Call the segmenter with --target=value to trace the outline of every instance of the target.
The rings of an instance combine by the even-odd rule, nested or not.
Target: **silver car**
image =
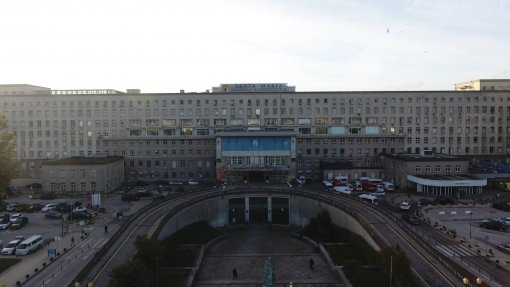
[[[1,254],[4,255],[11,255],[15,254],[16,248],[22,241],[22,239],[16,239],[11,241],[2,249]]]

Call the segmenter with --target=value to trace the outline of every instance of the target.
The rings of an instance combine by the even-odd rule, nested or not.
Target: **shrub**
[[[21,282],[19,281],[17,281],[16,284],[16,286],[21,286]]]
[[[42,266],[43,264],[43,267],[46,267],[47,263],[45,262],[43,262]]]
[[[30,276],[29,274],[26,274],[25,278],[26,277],[27,280]]]
[[[36,273],[40,270],[37,268],[35,268],[34,271]]]

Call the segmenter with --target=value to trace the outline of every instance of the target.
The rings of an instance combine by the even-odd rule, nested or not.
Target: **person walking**
[[[108,228],[106,224],[104,227],[105,236],[108,232]]]
[[[234,267],[232,271],[232,277],[235,281],[236,280],[238,276],[237,269]]]
[[[75,244],[74,237],[73,235],[71,238],[71,247],[74,247]]]
[[[309,260],[309,263],[311,271],[315,270],[314,269],[314,261],[311,257]]]

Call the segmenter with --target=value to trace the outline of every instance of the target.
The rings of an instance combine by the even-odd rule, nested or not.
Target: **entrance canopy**
[[[470,175],[418,175],[420,176],[412,175],[407,175],[407,180],[416,184],[416,192],[433,195],[452,196],[459,198],[463,198],[481,194],[483,187],[487,185],[487,179],[480,179]]]

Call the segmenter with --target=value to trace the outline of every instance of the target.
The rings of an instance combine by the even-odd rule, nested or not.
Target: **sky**
[[[454,83],[477,79],[510,78],[510,1],[506,0],[298,0],[187,0],[183,1],[163,0],[17,0],[0,2],[0,84],[29,84],[58,89],[140,89],[144,92],[202,92],[221,83],[287,83],[300,91],[421,90],[453,90]]]

